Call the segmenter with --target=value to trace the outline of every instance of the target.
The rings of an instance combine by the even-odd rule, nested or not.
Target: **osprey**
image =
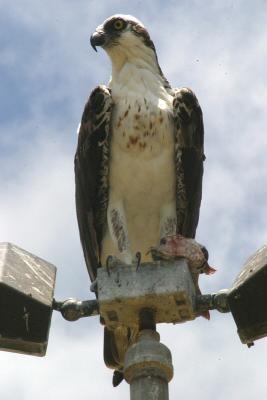
[[[151,254],[145,255],[150,247],[158,244],[163,237],[176,234],[189,238],[195,238],[201,199],[204,154],[203,143],[204,132],[203,127],[202,112],[195,94],[188,88],[173,89],[163,74],[158,62],[156,51],[148,32],[142,23],[132,16],[118,14],[109,18],[97,27],[90,40],[93,48],[100,46],[107,52],[112,64],[112,76],[107,86],[98,86],[92,92],[85,106],[78,134],[78,143],[75,159],[76,205],[80,237],[86,263],[91,280],[95,281],[97,268],[104,265],[109,255],[115,256],[125,263],[132,263],[137,252],[141,252],[144,261],[151,259]],[[104,353],[106,364],[113,368],[121,368],[123,362],[115,339],[116,335],[105,330]]]

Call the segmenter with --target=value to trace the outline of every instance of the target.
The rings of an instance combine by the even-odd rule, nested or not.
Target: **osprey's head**
[[[90,41],[92,46],[96,51],[96,46],[100,46],[107,50],[115,46],[124,46],[128,47],[132,42],[136,42],[137,40],[142,44],[154,50],[154,46],[146,29],[142,23],[137,19],[130,15],[115,14],[117,15],[112,16],[105,20],[103,24],[99,25],[96,30],[91,36]]]
[[[108,18],[104,23],[98,26],[90,39],[91,44],[95,51],[97,46],[100,46],[107,52],[111,59],[113,64],[117,64],[118,67],[122,67],[126,61],[132,61],[137,59],[146,61],[158,65],[157,58],[154,45],[145,27],[139,20],[132,16],[128,15],[117,14]]]

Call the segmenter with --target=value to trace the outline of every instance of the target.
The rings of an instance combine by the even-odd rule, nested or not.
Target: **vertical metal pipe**
[[[149,329],[140,331],[138,341],[129,348],[126,354],[125,359],[124,376],[126,380],[130,385],[130,400],[169,400],[168,387],[168,382],[173,378],[173,369],[171,355],[170,351],[166,346],[159,342],[159,334],[155,331]]]
[[[169,400],[168,382],[160,378],[155,376],[150,376],[149,374],[146,376],[141,376],[133,380],[130,384],[130,400]]]

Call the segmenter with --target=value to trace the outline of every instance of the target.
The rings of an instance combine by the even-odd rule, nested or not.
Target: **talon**
[[[110,262],[112,261],[113,257],[110,255],[109,255],[106,260],[106,267],[108,275],[110,276]]]
[[[167,239],[165,237],[160,240],[160,245],[165,245],[167,243]]]
[[[153,246],[149,248],[146,254],[146,255],[150,254],[152,259],[154,262],[157,261],[164,259],[164,256],[162,252],[161,254],[161,251],[156,247]]]
[[[139,269],[141,261],[141,252],[138,251],[136,254],[137,265],[136,266],[136,271]]]
[[[155,247],[150,247],[146,253],[145,254],[145,255],[152,254],[152,252],[154,248]]]

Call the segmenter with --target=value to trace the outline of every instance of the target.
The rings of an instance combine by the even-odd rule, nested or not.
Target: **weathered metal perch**
[[[241,341],[249,346],[256,340],[267,335],[267,246],[262,246],[247,262],[231,288],[211,294],[197,295],[186,260],[182,259],[172,262],[161,261],[140,264],[139,267],[113,262],[109,268],[98,268],[97,280],[90,286],[97,295],[97,299],[82,301],[71,299],[59,302],[53,299],[56,273],[56,269],[53,265],[10,243],[0,243],[0,349],[28,354],[43,356],[46,352],[51,319],[53,309],[61,312],[64,318],[71,322],[83,317],[100,315],[101,322],[111,330],[119,326],[125,326],[139,331],[136,341],[128,349],[125,356],[124,376],[130,386],[132,400],[168,400],[168,382],[172,379],[173,371],[170,352],[159,340],[159,336],[155,329],[157,323],[180,323],[195,319],[205,311],[215,309],[221,312],[231,312],[235,320]]]

